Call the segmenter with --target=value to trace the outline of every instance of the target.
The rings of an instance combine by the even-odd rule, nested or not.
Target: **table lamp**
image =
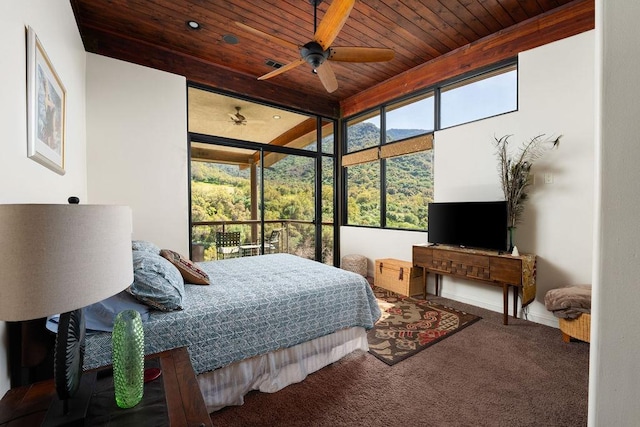
[[[82,379],[85,328],[82,308],[116,294],[130,285],[133,279],[131,240],[132,230],[131,208],[125,206],[58,204],[0,204],[0,319],[6,321],[25,321],[61,313],[54,357],[54,375],[57,393],[60,399],[54,399],[45,419],[44,425],[72,425],[85,417],[95,378]]]

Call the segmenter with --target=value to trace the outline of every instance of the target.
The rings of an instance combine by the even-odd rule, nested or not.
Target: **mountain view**
[[[264,212],[266,222],[265,235],[275,228],[286,228],[282,250],[309,258],[314,258],[314,228],[312,224],[315,204],[314,191],[315,159],[290,155],[264,170]],[[227,164],[192,162],[191,168],[192,222],[221,221],[251,221],[250,169]],[[427,228],[427,204],[433,197],[432,174],[432,152],[428,151],[389,159],[386,160],[387,192],[387,227],[423,230]],[[354,225],[380,225],[380,171],[379,162],[348,167],[348,223]],[[380,129],[369,123],[362,123],[349,128],[350,152],[377,144]],[[322,182],[322,222],[333,222],[333,183],[332,164],[328,159],[323,161]],[[206,226],[196,226],[193,241],[205,245],[205,259],[215,259],[214,234],[216,227]],[[333,263],[333,227],[323,227],[322,245],[324,262]],[[226,225],[226,231],[241,231],[243,242],[255,242],[258,238],[251,235],[251,226],[247,225]],[[388,140],[399,140],[424,132],[419,130],[388,130]]]

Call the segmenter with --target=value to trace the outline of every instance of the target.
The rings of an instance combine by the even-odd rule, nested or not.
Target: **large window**
[[[334,173],[335,120],[311,116],[213,92],[205,88],[189,87],[189,127],[191,170],[191,225],[192,251],[196,259],[217,259],[233,256],[250,256],[262,253],[286,252],[334,265]],[[230,253],[223,252],[218,237],[224,232],[240,232],[240,244]]]
[[[378,111],[374,111],[373,113],[362,115],[348,123],[346,134],[346,152],[349,153],[365,149],[376,146],[380,143],[381,132],[380,115]]]
[[[433,190],[431,168],[431,144],[434,127],[434,92],[428,92],[418,96],[403,100],[381,109],[381,114],[367,114],[347,122],[347,145],[352,152],[343,157],[343,165],[346,166],[347,224],[354,225],[408,229],[426,229],[426,213],[428,201],[432,200]]]
[[[434,96],[433,92],[429,92],[421,96],[412,98],[393,104],[385,108],[385,113],[386,143],[405,139],[411,137],[431,132],[435,129],[434,122]]]
[[[385,161],[386,171],[386,226],[390,228],[421,230],[427,229],[427,219],[428,203],[433,200],[432,157],[432,150],[428,150],[406,155],[390,158]]]
[[[357,164],[347,168],[347,200],[348,224],[357,225],[380,226],[380,164],[377,162],[366,162],[368,163]]]
[[[345,121],[345,154],[341,160],[344,168],[346,207],[346,224],[387,228],[417,230],[426,230],[428,225],[427,211],[429,202],[433,201],[433,131],[517,110],[517,64],[509,63],[482,73],[437,85],[433,89],[415,96],[384,105]]]
[[[442,87],[440,91],[440,114],[441,118],[440,129],[485,118],[517,110],[517,70],[515,65],[489,73],[485,73],[477,77],[464,80]]]

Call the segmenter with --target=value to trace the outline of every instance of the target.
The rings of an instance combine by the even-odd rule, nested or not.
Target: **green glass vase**
[[[134,310],[126,310],[119,313],[115,318],[112,336],[113,377],[114,381],[116,404],[121,408],[132,408],[141,401],[143,395],[144,375],[144,333],[140,314]]]

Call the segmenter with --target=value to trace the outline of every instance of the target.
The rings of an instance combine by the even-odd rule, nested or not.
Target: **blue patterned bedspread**
[[[354,273],[288,254],[272,254],[261,256],[247,257],[200,263],[198,265],[210,275],[210,286],[185,285],[184,310],[171,312],[152,311],[149,320],[144,323],[145,341],[145,353],[149,354],[181,346],[188,347],[193,367],[197,374],[213,370],[239,360],[279,349],[293,346],[347,327],[359,326],[370,329],[381,315],[374,295],[366,279]],[[111,364],[111,334],[103,332],[87,336],[85,354],[84,369]]]

